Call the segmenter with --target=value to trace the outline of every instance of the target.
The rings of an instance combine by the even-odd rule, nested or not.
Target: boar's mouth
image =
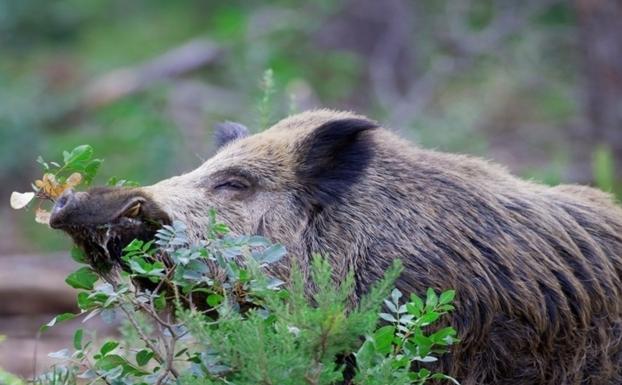
[[[124,261],[122,260],[123,250],[129,243],[136,239],[144,241],[148,241],[153,239],[156,232],[161,226],[152,222],[148,222],[141,219],[129,218],[119,218],[105,224],[93,226],[72,226],[64,229],[72,238],[75,244],[85,252],[89,262],[98,272],[105,273],[115,266],[125,267]]]
[[[162,210],[147,196],[136,189],[105,189],[101,188],[83,192],[66,191],[55,203],[50,220],[50,227],[62,230],[71,236],[76,245],[84,251],[88,261],[94,269],[103,274],[109,272],[114,266],[125,267],[122,258],[124,248],[135,239],[146,241],[152,240],[157,230],[165,224],[170,224],[170,217]]]

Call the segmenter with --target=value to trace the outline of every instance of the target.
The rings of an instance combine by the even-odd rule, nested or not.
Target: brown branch
[[[162,55],[140,65],[118,69],[108,73],[96,79],[86,86],[83,98],[79,110],[87,110],[97,108],[105,105],[132,94],[142,91],[160,81],[176,77],[201,68],[213,62],[218,58],[222,51],[215,43],[204,39],[195,39],[168,51]]]
[[[161,365],[166,365],[167,361],[157,348],[151,341],[147,335],[144,332],[136,320],[131,313],[123,306],[119,306],[126,315],[128,319],[143,341],[153,352],[155,360]],[[167,369],[176,379],[179,378],[179,374],[176,369],[171,366],[170,367],[167,365]]]

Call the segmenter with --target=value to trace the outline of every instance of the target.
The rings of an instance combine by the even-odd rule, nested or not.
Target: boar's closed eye
[[[225,189],[237,191],[241,191],[246,189],[250,186],[246,183],[236,179],[231,179],[233,180],[227,180],[219,183],[214,186],[214,189],[218,190]]]
[[[250,196],[255,190],[257,183],[255,178],[246,171],[235,168],[236,169],[225,169],[211,176],[206,180],[208,188],[215,194],[223,194],[228,198],[241,199]]]

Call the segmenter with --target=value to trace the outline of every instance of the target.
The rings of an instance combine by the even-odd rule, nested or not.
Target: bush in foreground
[[[124,249],[124,258],[130,272],[117,272],[103,281],[86,265],[67,277],[67,283],[80,290],[77,298],[82,314],[61,314],[43,328],[80,315],[87,320],[97,315],[108,321],[123,320],[124,339],[111,339],[98,345],[93,335],[80,328],[74,333],[73,348],[51,354],[61,362],[52,373],[36,379],[40,383],[72,383],[77,379],[112,384],[159,384],[176,382],[182,384],[339,384],[346,380],[353,384],[422,384],[431,379],[451,379],[443,374],[431,372],[422,365],[436,361],[436,357],[455,341],[456,332],[448,326],[429,333],[429,327],[452,308],[453,290],[437,295],[430,289],[424,300],[414,295],[404,302],[402,293],[391,287],[402,269],[397,260],[386,274],[354,308],[348,304],[354,289],[352,276],[339,284],[333,282],[329,263],[319,256],[314,259],[312,269],[313,294],[307,296],[301,271],[294,266],[287,284],[264,273],[263,267],[279,261],[285,254],[284,248],[260,237],[230,236],[226,226],[217,222],[215,216],[206,240],[193,244],[189,242],[184,224],[177,222],[160,230],[153,242],[134,241]],[[84,255],[74,249],[73,258],[84,263]]]

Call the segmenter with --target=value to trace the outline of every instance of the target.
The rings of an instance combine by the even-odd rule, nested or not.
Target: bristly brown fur
[[[518,179],[504,169],[480,159],[420,149],[362,117],[347,113],[322,110],[291,116],[265,132],[230,142],[197,170],[140,190],[166,213],[185,222],[198,238],[206,231],[209,207],[214,207],[235,233],[260,233],[286,245],[301,266],[307,266],[313,252],[328,255],[339,279],[349,270],[355,271],[358,295],[366,291],[397,257],[403,261],[405,270],[397,285],[402,291],[422,293],[428,288],[457,290],[457,304],[450,323],[460,332],[461,342],[441,361],[439,369],[457,378],[464,385],[497,384],[564,384],[607,385],[622,384],[622,211],[607,194],[587,187],[573,186],[548,187]],[[231,178],[243,182],[244,190],[228,188]],[[288,265],[286,261],[274,273],[286,276]]]

